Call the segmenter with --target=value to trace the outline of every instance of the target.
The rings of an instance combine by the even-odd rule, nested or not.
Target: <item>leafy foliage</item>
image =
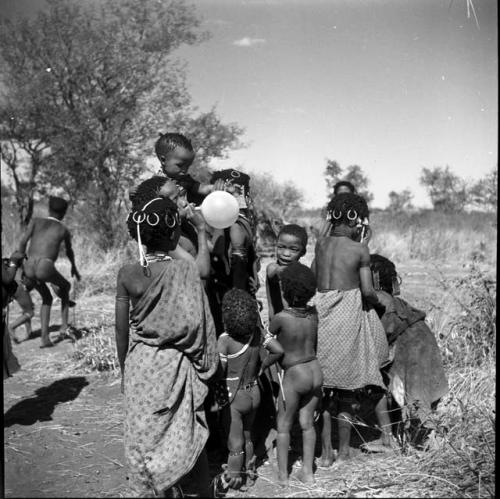
[[[496,167],[484,177],[472,185],[468,193],[470,203],[475,206],[491,211],[496,211],[498,204],[498,171]]]
[[[420,177],[420,182],[426,189],[430,197],[433,206],[435,210],[444,211],[459,211],[463,210],[467,202],[467,190],[465,181],[451,171],[449,166],[445,167],[423,168]]]
[[[120,0],[113,0],[83,5],[73,0],[49,0],[49,10],[40,12],[34,19],[1,20],[2,60],[6,69],[4,80],[5,96],[0,110],[1,138],[9,142],[11,151],[23,147],[29,154],[34,144],[51,153],[43,157],[37,150],[31,155],[29,182],[33,189],[43,192],[60,185],[72,200],[84,200],[88,208],[88,222],[100,232],[103,246],[108,247],[113,243],[113,228],[123,217],[125,191],[144,172],[146,156],[153,154],[153,144],[160,131],[179,131],[203,147],[195,169],[207,166],[211,157],[223,157],[228,149],[241,146],[237,139],[244,131],[235,124],[224,125],[213,110],[197,115],[197,109],[192,107],[186,86],[184,65],[172,58],[172,53],[179,45],[200,43],[209,35],[199,30],[200,22],[192,7],[179,0],[169,2]],[[16,165],[12,162],[11,171],[15,173]]]
[[[413,195],[409,189],[406,189],[400,192],[391,191],[389,194],[389,203],[388,210],[394,212],[398,212],[405,211],[409,210],[413,208],[412,201]]]
[[[357,165],[351,165],[346,168],[345,173],[336,160],[327,159],[327,163],[324,174],[327,185],[328,198],[330,199],[333,194],[333,188],[336,183],[342,180],[351,182],[356,189],[356,192],[364,198],[368,204],[372,201],[374,196],[368,189],[369,179],[364,173],[361,167]]]

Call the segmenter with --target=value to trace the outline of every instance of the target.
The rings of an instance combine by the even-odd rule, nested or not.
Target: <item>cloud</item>
[[[241,47],[250,47],[261,44],[265,44],[267,40],[260,38],[255,38],[245,37],[240,39],[233,42],[233,45]]]

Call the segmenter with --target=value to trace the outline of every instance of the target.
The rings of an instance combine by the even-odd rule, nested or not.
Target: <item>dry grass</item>
[[[316,474],[316,485],[309,487],[292,477],[289,488],[284,490],[277,487],[271,466],[259,468],[259,486],[244,492],[233,492],[232,496],[336,497],[493,497],[495,492],[495,419],[496,339],[495,322],[496,280],[489,270],[496,265],[496,216],[472,214],[450,215],[426,212],[418,214],[394,216],[375,212],[370,219],[375,233],[370,248],[396,261],[397,266],[417,261],[417,267],[437,276],[437,282],[428,280],[418,290],[425,310],[429,311],[427,320],[435,334],[442,352],[449,381],[450,391],[440,404],[433,418],[434,427],[424,452],[409,448],[405,454],[395,452],[381,456],[358,455],[350,464],[331,471],[319,470]],[[86,234],[75,234],[74,243],[77,262],[83,278],[76,288],[78,301],[94,308],[102,305],[103,297],[113,296],[117,270],[126,262],[135,258],[135,246],[131,243],[121,250],[107,253],[98,248]],[[86,322],[78,331],[81,337],[74,345],[74,353],[67,363],[95,371],[108,371],[118,374],[112,310],[102,308],[102,319],[80,317]],[[10,217],[3,212],[2,251],[7,254],[14,248],[18,235]],[[443,276],[437,271],[445,264],[451,264],[463,274],[460,278],[452,279]],[[428,290],[440,287],[444,305],[436,306]],[[264,286],[257,295],[265,306],[262,316],[265,323],[267,318],[265,292]],[[312,258],[314,242],[312,239],[302,263],[309,264]],[[63,257],[58,264],[64,274],[69,276],[69,265]],[[263,284],[267,261],[263,261],[260,277]],[[47,362],[47,369],[54,369],[53,365]]]

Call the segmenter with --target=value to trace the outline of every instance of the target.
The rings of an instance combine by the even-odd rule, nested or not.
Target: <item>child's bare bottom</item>
[[[278,483],[283,486],[288,485],[288,453],[290,442],[290,430],[293,424],[295,414],[299,411],[299,422],[302,430],[303,442],[301,480],[307,483],[314,482],[313,469],[314,451],[316,436],[314,425],[314,412],[321,400],[323,376],[319,362],[315,359],[291,367],[285,370],[283,381],[283,392],[280,392],[279,403],[277,446],[278,468]]]
[[[69,300],[70,283],[64,278],[56,268],[54,263],[50,258],[30,258],[24,263],[23,270],[23,280],[28,291],[36,289],[42,298],[41,315],[41,337],[42,347],[53,346],[49,338],[49,331],[50,311],[53,300],[52,295],[46,283],[50,283],[56,294],[61,300],[61,324],[60,331],[63,332],[68,328]]]
[[[230,407],[223,411],[222,418],[225,428],[229,428],[228,442],[227,442],[229,454],[225,478],[231,488],[236,489],[240,488],[243,483],[243,475],[242,471],[244,463],[247,470],[251,470],[254,466],[254,454],[251,433],[256,411],[260,403],[261,396],[259,386],[256,383],[247,389],[239,389],[230,405]]]

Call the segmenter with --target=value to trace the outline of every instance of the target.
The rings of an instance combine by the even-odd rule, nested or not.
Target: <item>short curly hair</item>
[[[315,276],[310,268],[298,262],[293,262],[285,268],[281,274],[280,280],[284,298],[291,307],[304,307],[315,294],[317,284]]]
[[[378,273],[378,282],[381,289],[389,293],[389,294],[393,294],[393,285],[394,279],[398,279],[398,275],[396,269],[395,264],[387,258],[382,256],[378,254],[370,254],[370,268],[373,273]]]
[[[194,150],[191,141],[186,137],[179,133],[168,132],[164,134],[160,133],[160,136],[157,140],[155,144],[155,152],[158,158],[161,159],[160,157],[167,153],[174,151],[177,147],[181,147],[186,149],[191,152],[195,151]]]
[[[356,190],[354,186],[351,182],[343,180],[336,183],[333,188],[333,194],[337,196],[339,188],[343,187],[347,187],[354,195],[356,192]]]
[[[258,306],[256,300],[247,292],[241,289],[234,288],[225,293],[222,302],[222,315],[227,334],[237,341],[247,342],[255,331],[258,325],[259,317]]]
[[[308,241],[308,237],[307,232],[305,228],[296,224],[287,224],[282,227],[279,231],[278,238],[283,234],[291,235],[297,237],[301,242],[303,246],[303,250],[302,255],[304,255],[306,251]]]
[[[179,216],[177,206],[173,201],[168,198],[160,198],[156,197],[149,200],[141,206],[136,206],[129,214],[127,218],[127,226],[130,236],[137,241],[137,228],[139,227],[141,242],[149,249],[168,250],[173,249],[172,244],[172,235],[180,226]],[[138,224],[136,220],[143,220]]]
[[[356,194],[346,193],[342,193],[332,198],[327,207],[327,211],[329,215],[332,226],[344,224],[351,226],[356,225],[358,217],[362,220],[369,217],[369,210],[366,202],[364,198]]]
[[[135,190],[130,196],[130,201],[131,199],[133,209],[139,209],[150,200],[160,196],[159,192],[163,186],[168,180],[168,178],[164,176],[154,176],[150,178],[143,181]]]

